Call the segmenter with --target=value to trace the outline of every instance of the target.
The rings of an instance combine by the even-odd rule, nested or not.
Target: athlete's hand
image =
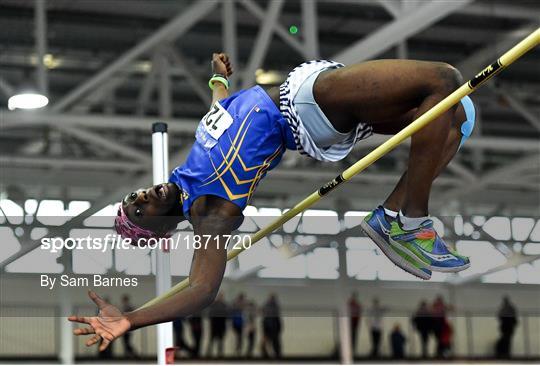
[[[228,55],[224,53],[213,53],[212,58],[212,69],[214,74],[220,74],[224,75],[228,77],[233,74],[233,69],[230,62]]]
[[[90,327],[78,328],[72,332],[77,335],[95,334],[87,340],[86,345],[88,347],[97,343],[101,340],[99,351],[105,350],[113,340],[121,336],[131,328],[131,324],[124,314],[118,309],[105,301],[92,291],[88,291],[88,295],[98,307],[99,311],[98,316],[88,317],[69,316],[68,320],[75,322],[88,324]]]

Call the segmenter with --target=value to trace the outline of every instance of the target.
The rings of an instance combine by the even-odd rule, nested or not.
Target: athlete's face
[[[175,184],[169,183],[165,183],[144,189],[140,189],[126,195],[122,202],[124,211],[130,220],[137,225],[144,228],[158,231],[163,228],[164,221],[168,221],[165,217],[173,215],[177,216],[181,214],[180,205],[179,189]]]

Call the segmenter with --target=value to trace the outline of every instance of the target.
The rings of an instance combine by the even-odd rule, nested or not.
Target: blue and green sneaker
[[[402,229],[397,221],[392,222],[390,226],[389,242],[395,248],[400,248],[401,251],[406,253],[416,261],[420,262],[427,268],[433,271],[444,272],[458,272],[466,269],[470,267],[470,262],[468,257],[462,256],[448,246],[439,236],[433,227],[433,221],[428,219],[423,222],[419,228],[410,231]]]
[[[386,216],[383,207],[379,206],[364,218],[360,225],[362,229],[375,243],[390,260],[396,265],[407,272],[425,280],[430,280],[432,272],[425,263],[414,258],[399,244],[395,244],[390,241],[390,237],[392,230],[393,224],[397,224],[396,220],[389,221]]]

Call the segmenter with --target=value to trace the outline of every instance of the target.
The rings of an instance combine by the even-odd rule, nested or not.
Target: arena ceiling
[[[540,2],[534,1],[409,0],[405,1],[379,0],[217,1],[130,1],[60,0],[41,2],[13,0],[0,0],[0,133],[1,188],[3,196],[18,201],[28,198],[92,201],[96,210],[117,199],[128,187],[143,186],[150,182],[150,124],[157,120],[168,121],[171,132],[171,163],[180,163],[191,143],[195,125],[208,108],[210,93],[205,85],[210,71],[210,54],[223,49],[231,54],[238,75],[233,79],[235,88],[250,86],[256,81],[269,85],[280,83],[290,69],[304,60],[314,58],[331,58],[348,63],[376,58],[408,58],[449,62],[459,67],[466,77],[472,76],[540,24]],[[521,214],[539,215],[540,91],[540,51],[538,47],[473,96],[480,108],[481,118],[475,134],[434,188],[434,210]],[[282,165],[262,183],[254,203],[286,207],[306,195],[381,142],[379,137],[359,145],[349,160],[322,168],[319,163],[287,153]],[[406,163],[406,147],[402,147],[322,202],[321,206],[334,209],[369,208],[381,200],[398,178]],[[45,110],[30,112],[7,111],[7,98],[16,91],[29,85],[46,90],[51,103]],[[298,34],[289,32],[290,25],[298,26]]]

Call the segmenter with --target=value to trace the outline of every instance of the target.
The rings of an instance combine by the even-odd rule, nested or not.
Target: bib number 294
[[[217,140],[223,133],[232,124],[233,120],[232,116],[217,102],[213,104],[210,110],[203,118],[201,122],[205,129],[208,134]]]

